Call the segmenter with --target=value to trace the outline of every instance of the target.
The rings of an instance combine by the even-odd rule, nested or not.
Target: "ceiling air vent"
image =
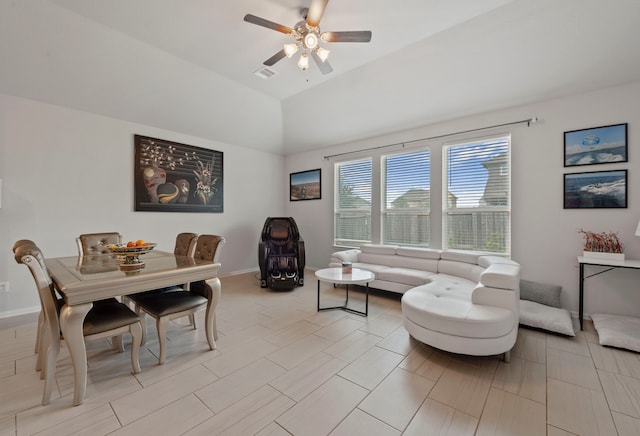
[[[254,72],[255,75],[261,78],[265,79],[269,79],[278,74],[277,72],[267,67],[264,67]]]

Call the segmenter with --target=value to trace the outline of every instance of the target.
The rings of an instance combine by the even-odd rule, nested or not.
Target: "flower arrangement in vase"
[[[212,161],[205,165],[198,159],[196,162],[197,170],[193,171],[196,176],[196,188],[193,195],[204,205],[208,204],[212,197],[217,192],[217,188],[214,186],[218,179],[213,177],[214,158]]]
[[[580,229],[579,233],[583,235],[585,242],[584,247],[583,256],[600,258],[612,260],[624,260],[623,245],[620,241],[617,233],[611,232],[607,232],[597,233]]]

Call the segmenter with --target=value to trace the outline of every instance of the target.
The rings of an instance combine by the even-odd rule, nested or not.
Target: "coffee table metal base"
[[[365,288],[365,312],[361,311],[348,307],[349,299],[349,284],[345,284],[346,288],[346,297],[344,305],[340,306],[325,307],[321,308],[320,305],[320,279],[317,286],[318,291],[317,310],[321,311],[338,309],[363,316],[368,316],[368,310],[369,288],[368,283],[366,283]]]

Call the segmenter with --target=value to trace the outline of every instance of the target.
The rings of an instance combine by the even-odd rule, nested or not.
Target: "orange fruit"
[[[135,245],[137,244],[133,241],[129,241],[126,246],[129,248],[137,246]]]
[[[137,240],[135,245],[138,246],[142,246],[146,245],[146,242],[144,240],[140,239],[141,240]]]

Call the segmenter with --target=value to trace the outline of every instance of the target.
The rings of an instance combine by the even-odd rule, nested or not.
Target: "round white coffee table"
[[[374,274],[369,271],[357,268],[352,268],[351,274],[343,274],[340,267],[317,270],[315,273],[318,283],[318,291],[317,310],[319,311],[335,309],[339,309],[364,316],[368,316],[368,306],[369,288],[368,283],[374,279]],[[320,282],[325,282],[334,284],[346,284],[346,299],[344,305],[320,308]],[[366,286],[365,311],[363,312],[348,307],[349,297],[349,285],[364,285]]]

